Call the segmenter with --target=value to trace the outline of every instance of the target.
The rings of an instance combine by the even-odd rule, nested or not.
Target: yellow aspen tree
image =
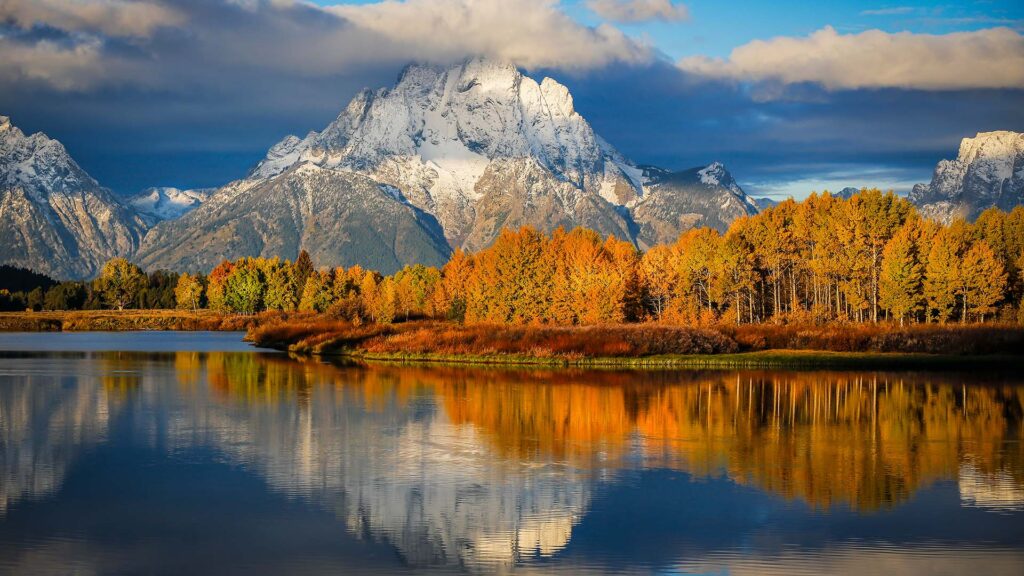
[[[879,282],[879,305],[898,318],[902,327],[905,318],[919,312],[923,298],[923,289],[924,269],[919,258],[919,249],[916,243],[917,232],[915,224],[908,223],[901,228],[886,245],[882,253],[881,268]]]
[[[964,255],[961,271],[963,315],[961,321],[966,322],[969,315],[976,315],[983,323],[986,316],[995,312],[996,306],[1003,298],[1008,276],[996,253],[984,241],[977,241]]]

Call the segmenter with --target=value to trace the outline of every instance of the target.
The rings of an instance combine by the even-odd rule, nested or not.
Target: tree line
[[[1024,208],[985,211],[974,224],[959,219],[946,226],[923,218],[908,201],[891,193],[866,189],[846,200],[823,192],[799,202],[788,200],[759,214],[735,220],[725,233],[704,227],[683,233],[674,244],[656,246],[642,253],[630,243],[583,229],[542,234],[531,228],[503,231],[491,246],[472,255],[457,249],[442,268],[411,265],[389,276],[359,267],[317,269],[305,250],[294,262],[256,257],[223,262],[207,274],[145,273],[124,259],[111,260],[91,284],[60,283],[41,294],[46,308],[53,290],[53,303],[129,307],[172,307],[250,314],[269,310],[322,312],[357,322],[387,323],[417,317],[442,318],[459,321],[522,324],[533,322],[564,325],[656,321],[684,324],[790,322],[945,322],[1024,321],[1020,303],[1024,290]],[[74,298],[58,295],[73,291]]]

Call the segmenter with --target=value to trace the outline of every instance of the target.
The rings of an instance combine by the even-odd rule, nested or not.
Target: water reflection
[[[586,518],[614,534],[600,518],[618,503],[617,489],[662,480],[657,476],[632,479],[635,473],[685,474],[708,502],[733,498],[717,506],[729,533],[753,529],[763,539],[758,516],[781,508],[773,499],[803,507],[802,523],[840,509],[866,520],[886,510],[913,509],[918,492],[953,482],[960,507],[1009,517],[1019,529],[1024,502],[1024,386],[1009,378],[939,374],[818,372],[606,372],[480,370],[439,367],[337,367],[256,353],[180,353],[172,354],[89,353],[76,355],[5,358],[0,374],[0,514],[28,501],[55,497],[69,469],[98,444],[121,442],[187,461],[203,450],[259,476],[273,492],[331,513],[351,537],[394,548],[406,566],[453,567],[478,572],[568,569],[589,561],[587,535],[573,540]],[[670,545],[642,556],[626,549],[619,561],[645,563],[648,557],[666,556],[659,564],[683,571],[762,571],[768,564],[792,573],[822,565],[784,541],[707,543],[673,524]],[[837,571],[855,571],[857,551],[881,554],[878,566],[890,565],[883,546],[821,541]],[[1024,564],[1019,549],[1006,543],[989,557],[988,569],[1016,571]],[[675,498],[662,487],[629,496],[655,508]],[[921,570],[938,556],[923,549],[900,560]],[[698,517],[700,501],[673,504]],[[961,548],[960,561],[967,562],[977,552]],[[652,511],[638,521],[658,524]],[[628,565],[604,566],[618,572]]]

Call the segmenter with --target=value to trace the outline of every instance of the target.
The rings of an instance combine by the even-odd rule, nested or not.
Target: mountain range
[[[1024,202],[1024,134],[1006,131],[978,133],[974,138],[964,138],[961,142],[957,159],[939,161],[930,184],[919,184],[914,187],[909,197],[927,217],[947,223],[958,217],[974,220],[986,209],[996,207],[1008,211]]]
[[[72,159],[61,143],[40,133],[27,136],[5,117],[0,117],[0,263],[16,265],[57,277],[88,277],[94,275],[106,260],[118,255],[132,254],[140,243],[147,226],[142,218],[107,189],[103,188]]]
[[[90,277],[107,258],[126,255],[148,269],[207,271],[222,260],[250,256],[293,258],[304,248],[321,265],[360,265],[390,273],[412,262],[440,266],[455,247],[473,251],[488,246],[504,228],[531,225],[543,231],[582,226],[632,242],[641,249],[675,240],[682,231],[706,225],[723,231],[733,220],[772,205],[771,200],[749,198],[721,162],[678,172],[634,163],[601,138],[575,109],[569,89],[548,77],[537,83],[510,64],[477,58],[453,66],[409,65],[393,87],[359,92],[324,130],[286,138],[275,144],[247,175],[216,190],[149,189],[124,201],[98,184],[74,162],[60,143],[42,134],[26,136],[5,118],[0,121],[0,261],[34,269],[61,278]],[[931,185],[916,187],[911,197],[932,217],[948,218],[951,213],[974,216],[990,204],[1008,208],[1021,200],[1021,134],[1000,131],[964,140],[958,160],[940,163]]]

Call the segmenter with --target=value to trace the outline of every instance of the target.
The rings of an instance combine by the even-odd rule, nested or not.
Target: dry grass
[[[726,355],[735,353],[794,350],[845,353],[918,353],[952,355],[1019,355],[1024,348],[1024,328],[1007,325],[923,325],[902,327],[891,325],[784,326],[766,325],[722,326],[703,328],[650,324],[632,324],[577,327],[481,325],[466,325],[436,321],[417,321],[385,326],[372,324],[358,326],[324,316],[307,314],[277,319],[250,330],[248,338],[262,346],[314,354],[349,354],[382,358],[402,358],[467,359],[473,357],[492,357],[572,360],[606,358],[637,358],[680,355]]]
[[[458,356],[519,355],[543,358],[635,357],[670,354],[709,354],[734,352],[738,349],[733,341],[712,330],[693,328],[646,325],[622,325],[579,327],[476,325],[467,326],[443,322],[412,322],[388,326],[374,325],[355,326],[343,321],[309,319],[302,322],[280,322],[261,326],[251,331],[248,338],[260,345],[310,353],[352,352],[371,355],[425,355]]]
[[[1018,325],[982,324],[958,325],[918,324],[901,327],[895,324],[881,323],[876,325],[868,324],[845,324],[824,326],[808,325],[777,325],[767,324],[718,327],[722,334],[736,341],[743,351],[779,350],[783,349],[846,352],[894,352],[962,355],[997,354],[1019,354],[1024,351],[1024,328]]]
[[[205,310],[196,312],[177,310],[134,310],[114,311],[93,311],[0,312],[0,332],[27,331],[127,331],[172,330],[194,331],[201,330],[226,331],[246,330],[260,323],[269,321],[269,317],[257,316],[227,315]]]

